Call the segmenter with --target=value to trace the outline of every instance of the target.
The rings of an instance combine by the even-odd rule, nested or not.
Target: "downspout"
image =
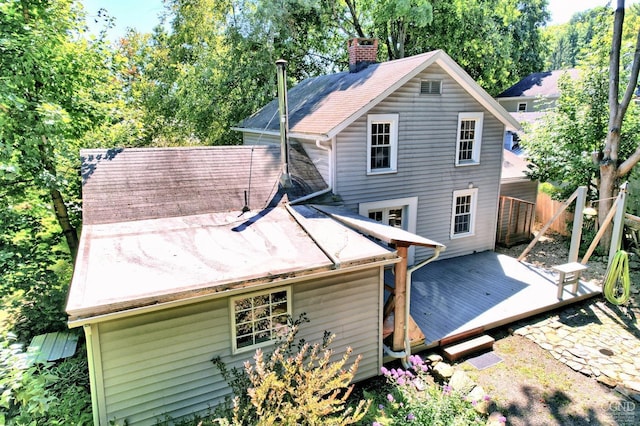
[[[287,62],[282,59],[276,60],[277,72],[278,98],[280,122],[280,134],[281,156],[282,168],[281,172],[280,183],[283,188],[288,188],[292,187],[292,183],[289,171],[289,163],[288,124],[288,110],[287,99],[286,76],[286,66]]]
[[[410,268],[407,269],[405,307],[405,319],[403,331],[404,333],[404,351],[394,351],[390,348],[384,345],[384,350],[385,354],[393,358],[400,358],[404,368],[412,367],[409,358],[411,355],[411,347],[409,335],[409,327],[408,327],[410,315],[411,285],[413,272],[434,261],[438,258],[443,247],[438,246],[434,248],[435,252],[431,257]]]
[[[320,143],[324,142],[318,138],[315,143],[316,147],[327,152],[328,159],[328,163],[330,168],[329,173],[330,181],[327,188],[307,195],[296,199],[290,202],[289,204],[294,205],[325,194],[331,192],[333,189],[332,175],[333,171],[332,156],[332,152],[331,148],[324,146]]]

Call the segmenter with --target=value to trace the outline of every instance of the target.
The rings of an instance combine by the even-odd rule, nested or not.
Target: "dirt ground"
[[[468,363],[461,362],[458,367],[464,369],[468,375],[484,388],[507,418],[509,425],[640,425],[640,402],[633,401],[636,410],[628,411],[630,401],[617,391],[600,383],[594,378],[575,371],[555,359],[546,351],[528,339],[511,333],[510,327],[491,333],[497,339],[493,350],[504,360],[498,364],[480,371]],[[528,262],[546,266],[565,263],[568,255],[568,241],[559,235],[541,239],[526,258]],[[589,262],[590,267],[584,276],[588,280],[597,280],[601,283],[606,272],[606,258],[593,256]],[[632,287],[636,293],[632,293],[632,304],[639,301],[637,292],[640,281],[640,272],[637,261],[632,261]],[[497,250],[517,258],[526,245]],[[540,321],[541,315],[529,321]],[[588,303],[601,299],[597,298],[583,303]]]

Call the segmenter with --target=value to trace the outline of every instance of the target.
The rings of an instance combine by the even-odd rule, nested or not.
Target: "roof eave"
[[[522,131],[522,127],[506,110],[467,74],[454,60],[443,51],[439,51],[439,54],[435,62],[448,72],[457,82],[481,104],[500,121],[505,125],[507,131]]]
[[[157,297],[138,300],[127,306],[115,303],[96,307],[80,309],[67,309],[68,318],[68,327],[73,328],[95,323],[103,322],[152,312],[230,296],[251,291],[257,291],[267,288],[291,284],[332,275],[394,264],[401,260],[396,253],[390,251],[388,255],[342,263],[338,269],[333,265],[307,270],[303,273],[264,277],[263,279],[215,285],[197,290],[179,292]]]
[[[324,141],[331,139],[331,137],[326,134],[309,133],[297,132],[289,132],[288,135],[290,138],[297,139],[315,141],[319,140]],[[280,136],[280,132],[272,130],[264,129],[247,128],[237,127],[232,127],[231,130],[247,133],[253,134],[275,136]]]

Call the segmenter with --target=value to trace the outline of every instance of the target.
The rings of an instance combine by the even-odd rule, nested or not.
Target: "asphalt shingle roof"
[[[406,58],[372,65],[356,73],[344,72],[307,79],[301,82],[288,91],[289,118],[289,127],[291,132],[303,134],[325,135],[372,102],[396,83],[414,71],[422,64],[441,51],[434,51]],[[279,131],[278,104],[276,99],[256,113],[240,123],[239,128]]]
[[[577,69],[569,69],[567,70],[559,70],[533,73],[525,77],[517,83],[498,95],[497,98],[516,97],[559,97],[560,91],[558,86],[559,78],[567,72],[572,79],[577,79],[579,72]]]

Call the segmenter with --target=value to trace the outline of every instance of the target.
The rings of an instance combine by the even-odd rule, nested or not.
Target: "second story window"
[[[527,103],[525,102],[521,102],[520,104],[519,102],[517,108],[518,112],[526,112],[527,110]]]
[[[372,114],[368,116],[367,125],[367,173],[371,174],[388,173],[397,171],[397,151],[398,129],[398,114]]]
[[[483,113],[460,113],[458,117],[458,124],[456,148],[456,166],[470,165],[479,164],[483,122]]]

